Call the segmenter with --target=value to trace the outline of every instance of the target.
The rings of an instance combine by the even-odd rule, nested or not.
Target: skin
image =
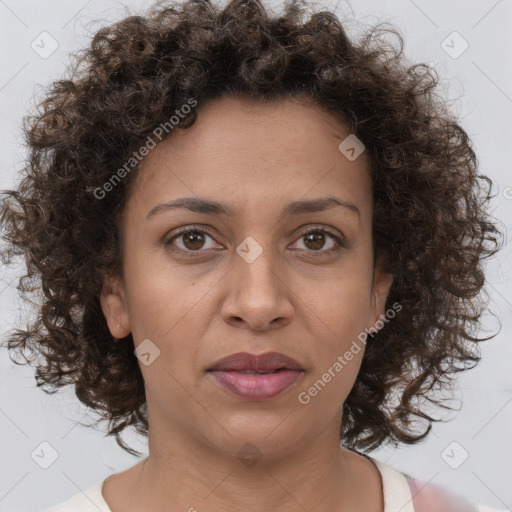
[[[313,385],[366,328],[371,328],[385,311],[385,303],[393,277],[373,266],[371,229],[373,212],[372,185],[365,153],[350,162],[337,147],[351,133],[340,118],[312,104],[297,99],[263,104],[227,96],[200,107],[196,123],[186,130],[176,130],[147,155],[142,164],[122,222],[124,280],[114,276],[105,281],[100,300],[111,334],[118,339],[132,333],[136,348],[147,337],[160,349],[160,355],[148,366],[138,362],[144,378],[149,418],[149,456],[134,466],[105,480],[102,493],[113,512],[143,511],[305,511],[359,510],[382,512],[384,507],[380,474],[371,461],[340,446],[341,408],[358,375],[364,348],[306,405],[299,403],[298,394]],[[219,359],[240,350],[255,353],[278,351],[296,359],[305,370],[300,379],[283,393],[265,401],[248,401],[230,395],[205,371]],[[155,205],[184,197],[206,198],[227,204],[236,214],[232,217],[193,212],[183,208],[165,210],[147,219],[147,214]],[[293,201],[326,197],[336,197],[357,206],[360,213],[338,206],[320,211],[278,217],[283,207]],[[330,228],[343,237],[345,246],[329,254],[335,243],[327,233],[323,242],[308,241],[303,233],[309,228]],[[259,257],[249,264],[235,250],[250,235],[263,249]],[[209,230],[203,242],[181,236],[165,246],[180,227],[193,224]],[[257,447],[260,458],[249,468],[236,453],[248,442]]]

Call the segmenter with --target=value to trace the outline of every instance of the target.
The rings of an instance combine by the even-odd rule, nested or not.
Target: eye
[[[216,242],[212,235],[202,228],[191,226],[187,226],[180,229],[164,242],[164,246],[173,246],[172,249],[186,253],[197,253],[216,248]],[[299,244],[299,247],[292,247],[292,249],[304,250],[310,252],[322,254],[328,254],[336,252],[345,246],[342,238],[333,231],[326,228],[315,227],[309,229],[303,233],[295,244]],[[303,248],[300,246],[302,241]],[[208,240],[210,241],[208,246]],[[224,247],[219,244],[220,247]]]
[[[299,241],[303,241],[304,247],[298,247],[298,249],[324,253],[331,253],[341,249],[344,245],[343,241],[340,236],[325,228],[311,228],[300,236]],[[326,241],[330,240],[329,246],[325,248]]]
[[[192,227],[185,227],[175,234],[163,244],[166,246],[171,245],[176,245],[177,249],[180,250],[190,252],[197,252],[204,248],[206,250],[215,248],[215,241],[211,235],[203,229]],[[207,239],[210,239],[214,244],[210,242],[210,246],[206,246]],[[175,241],[179,241],[181,243],[174,244]]]

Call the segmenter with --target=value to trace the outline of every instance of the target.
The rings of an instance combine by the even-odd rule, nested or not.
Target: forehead
[[[368,169],[368,160],[364,151],[357,160],[350,161],[337,147],[351,134],[348,124],[339,116],[311,103],[307,104],[296,99],[276,100],[269,102],[258,102],[232,97],[225,97],[200,106],[195,123],[187,129],[174,131],[148,154],[141,164],[131,200],[139,208],[150,209],[158,200],[184,196],[218,197],[252,206],[257,199],[297,199],[308,196],[313,197],[337,191],[360,203],[362,211],[371,194],[371,181]]]

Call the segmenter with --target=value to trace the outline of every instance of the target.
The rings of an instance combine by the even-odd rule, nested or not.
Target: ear
[[[124,285],[121,278],[117,277],[107,277],[104,281],[100,297],[101,307],[111,333],[116,340],[126,337],[131,332]]]
[[[383,270],[380,265],[376,265],[374,273],[374,279],[371,300],[371,314],[369,330],[375,333],[380,329],[374,325],[379,321],[379,325],[385,317],[385,308],[386,302],[393,280],[393,275]]]

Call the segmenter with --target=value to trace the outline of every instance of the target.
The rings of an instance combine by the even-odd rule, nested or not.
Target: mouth
[[[248,400],[266,400],[274,397],[282,393],[296,383],[305,371],[296,360],[276,352],[268,352],[261,355],[255,355],[247,353],[236,353],[220,360],[211,367],[207,371],[222,388],[231,395]]]
[[[215,370],[218,371],[235,371],[242,374],[253,375],[267,374],[271,374],[282,371],[282,370],[286,370],[286,368],[281,368],[270,371],[266,371],[250,370],[236,371],[238,370]]]
[[[300,364],[293,358],[277,352],[268,352],[258,355],[245,352],[239,352],[230,355],[219,360],[211,367],[206,371],[235,371],[245,373],[270,373],[281,370],[303,370]]]

